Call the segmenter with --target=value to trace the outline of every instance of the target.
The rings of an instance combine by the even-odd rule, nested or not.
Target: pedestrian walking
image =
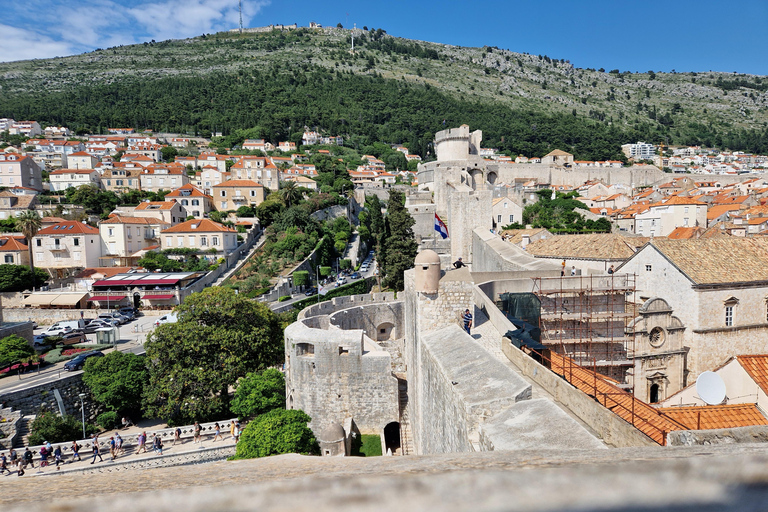
[[[59,464],[63,464],[61,446],[57,445],[53,452],[57,471],[60,470]]]
[[[235,423],[237,423],[233,420],[230,424],[230,430],[231,438],[234,439],[235,439],[235,430],[236,426]]]
[[[77,443],[76,441],[73,441],[71,446],[71,450],[73,454],[73,463],[76,457],[77,461],[81,461],[82,460],[79,454],[80,447]]]
[[[153,449],[156,454],[163,455],[162,450],[163,446],[161,437],[160,437],[159,433],[156,433],[154,437],[153,445]]]
[[[137,439],[138,447],[136,453],[137,454],[141,453],[142,451],[146,453],[146,441],[147,437],[146,432],[142,432],[138,437]]]
[[[17,453],[12,447],[9,451],[8,457],[9,463],[12,466],[16,466],[18,462],[18,458]]]
[[[7,466],[7,458],[4,452],[3,454],[0,454],[0,473],[1,475],[3,472],[7,472],[10,476],[11,472]]]
[[[100,453],[100,449],[98,443],[98,438],[94,436],[93,440],[92,441],[92,449],[93,457],[91,463],[90,462],[91,465],[95,463],[96,457],[98,457],[100,462],[103,462],[103,459]]]
[[[110,439],[109,444],[111,460],[114,461],[116,457],[116,451],[117,451],[115,439],[113,435]]]
[[[40,458],[40,468],[48,466],[48,457],[49,453],[44,443],[40,448],[39,452]]]
[[[172,446],[175,446],[176,442],[179,441],[181,445],[183,442],[181,439],[181,434],[182,432],[179,426],[174,431],[174,438]]]
[[[234,431],[233,436],[236,444],[239,440],[240,434],[241,434],[241,430],[239,421],[235,421]]]
[[[571,272],[570,274],[571,276],[575,276],[576,274],[576,270],[575,266],[572,266]]]
[[[194,434],[193,439],[195,444],[200,443],[202,442],[200,438],[202,428],[201,427],[197,421],[194,424],[193,428]]]
[[[473,317],[469,309],[466,309],[462,317],[464,328],[467,333],[467,334],[471,334],[470,330],[472,325]]]
[[[32,453],[29,449],[29,447],[27,447],[23,455],[23,467],[26,467],[26,465],[30,465],[33,469],[34,467],[33,459],[33,455]]]
[[[123,454],[124,450],[123,445],[123,440],[119,433],[115,434],[116,455],[118,455]]]
[[[223,440],[223,438],[221,435],[221,428],[218,422],[216,422],[214,426],[214,434],[213,441],[211,442],[215,442],[217,439]]]

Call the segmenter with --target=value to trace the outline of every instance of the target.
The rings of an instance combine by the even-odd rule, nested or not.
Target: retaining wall
[[[329,315],[333,313],[350,307],[376,303],[382,303],[396,301],[394,292],[385,292],[383,293],[375,293],[336,297],[328,301],[321,302],[315,305],[309,306],[301,311],[298,316],[299,320],[316,316],[325,315]]]
[[[35,321],[39,326],[50,325],[59,321],[74,320],[81,318],[81,310],[84,318],[88,319],[97,318],[99,314],[105,311],[97,309],[49,309],[27,308],[3,308],[3,317],[6,322],[22,322]]]
[[[79,394],[84,392],[87,396],[84,400],[86,420],[93,421],[99,410],[97,404],[91,399],[89,390],[82,380],[82,371],[71,373],[62,371],[62,378],[18,391],[8,392],[0,392],[0,402],[5,407],[11,407],[25,415],[35,415],[40,411],[41,407],[47,410],[58,411],[58,404],[53,393],[53,389],[58,389],[63,401],[66,414],[75,414],[79,417],[81,413]],[[4,379],[16,379],[11,376]]]
[[[692,431],[674,431],[667,434],[667,446],[687,446],[744,443],[764,443],[768,442],[768,426],[749,426],[735,428]]]

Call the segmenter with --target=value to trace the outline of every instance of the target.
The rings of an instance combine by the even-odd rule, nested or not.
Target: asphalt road
[[[144,353],[143,345],[147,335],[154,328],[154,322],[162,315],[146,311],[144,315],[119,327],[119,341],[116,350],[138,354]],[[29,387],[54,381],[64,376],[82,372],[82,370],[75,372],[67,372],[64,368],[65,361],[52,365],[44,366],[40,371],[14,376],[10,376],[0,379],[0,393],[7,393],[24,389]],[[95,341],[96,334],[86,334],[87,339]],[[36,335],[43,332],[44,328],[34,330]],[[102,351],[108,353],[115,349],[107,349]]]

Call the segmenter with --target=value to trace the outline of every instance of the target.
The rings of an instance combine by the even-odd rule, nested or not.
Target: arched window
[[[650,397],[649,399],[650,403],[658,403],[659,401],[659,385],[657,384],[652,384],[650,390]]]

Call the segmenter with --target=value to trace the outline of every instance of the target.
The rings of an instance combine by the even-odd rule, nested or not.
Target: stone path
[[[562,412],[577,423],[584,430],[578,434],[584,434],[595,439],[599,439],[595,432],[569,410],[558,403],[551,394],[535,382],[529,381],[519,368],[504,355],[501,349],[501,340],[502,336],[484,313],[479,309],[475,307],[474,316],[474,323],[471,331],[473,339],[490,354],[500,361],[532,386],[532,396],[531,401],[538,401],[539,414],[550,414],[551,419],[560,417]],[[586,444],[590,441],[583,436],[578,436],[576,432],[570,432],[573,426],[568,422],[552,422],[548,425],[552,430],[552,435],[562,438],[573,435],[572,443],[577,444],[577,439],[581,437]],[[548,410],[546,413],[540,409]]]

